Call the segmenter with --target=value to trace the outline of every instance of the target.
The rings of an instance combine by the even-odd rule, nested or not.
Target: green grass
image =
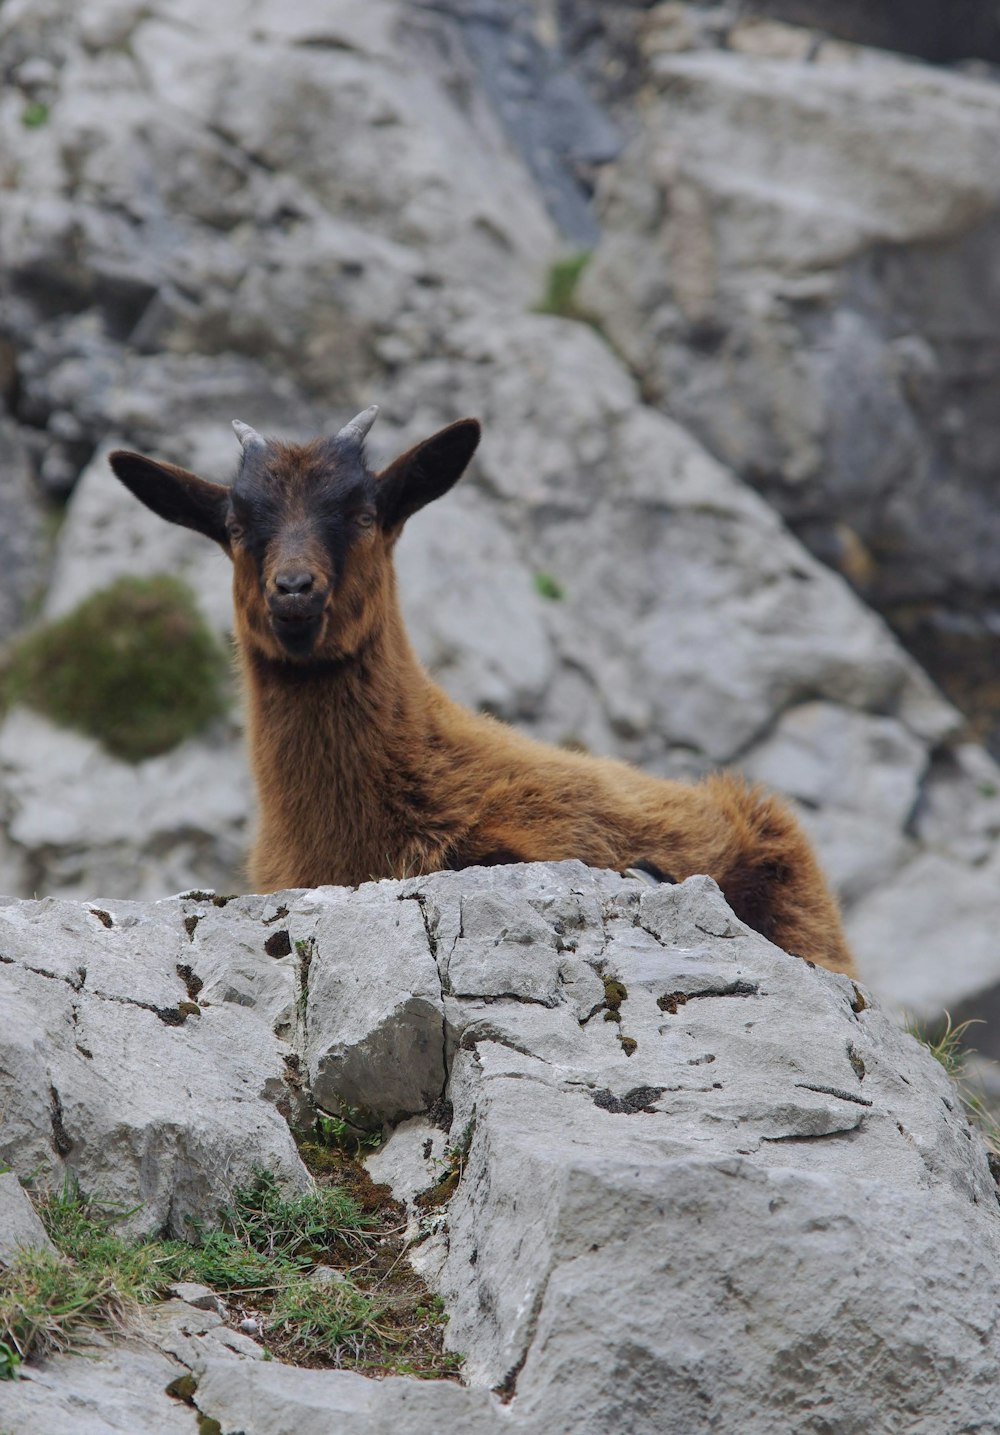
[[[227,658],[201,616],[191,591],[177,579],[165,574],[143,579],[126,577],[86,599],[72,614],[26,633],[9,654],[3,685],[4,701],[25,703],[59,723],[100,739],[113,754],[133,762],[168,751],[226,710]]]
[[[238,1189],[213,1226],[194,1226],[191,1240],[122,1237],[117,1231],[128,1214],[87,1196],[69,1181],[60,1192],[35,1194],[35,1205],[57,1250],[26,1250],[0,1277],[0,1378],[17,1376],[22,1362],[82,1345],[95,1332],[111,1335],[125,1331],[143,1306],[164,1299],[172,1282],[190,1281],[209,1286],[224,1298],[234,1323],[251,1316],[257,1323],[261,1343],[273,1355],[293,1363],[444,1376],[455,1373],[458,1359],[441,1351],[442,1312],[403,1261],[397,1215],[367,1211],[356,1193],[330,1183],[304,1193],[286,1196],[273,1175],[260,1171],[248,1186]],[[368,1177],[355,1172],[359,1193]],[[321,1266],[326,1279],[312,1279]]]
[[[971,1026],[984,1023],[979,1019],[970,1019],[954,1025],[950,1014],[946,1010],[944,1025],[929,1029],[925,1023],[908,1020],[904,1028],[928,1049],[955,1083],[967,1117],[979,1130],[990,1153],[992,1166],[1000,1160],[1000,1122],[981,1094],[972,1089],[964,1070],[965,1059],[976,1050],[966,1045],[966,1034]]]
[[[961,1075],[965,1058],[973,1049],[966,1046],[965,1034],[971,1026],[982,1023],[973,1018],[953,1026],[951,1014],[945,1011],[945,1022],[943,1027],[930,1028],[924,1023],[909,1020],[906,1024],[906,1030],[925,1046],[953,1080]]]
[[[0,1381],[15,1378],[19,1375],[22,1362],[19,1352],[10,1345],[4,1342],[0,1342]]]
[[[29,129],[38,128],[47,123],[50,115],[49,106],[39,101],[35,101],[27,104],[21,115],[21,122],[24,127]]]
[[[575,294],[581,276],[591,257],[591,251],[586,250],[576,252],[556,261],[550,266],[543,295],[535,308],[535,312],[580,320],[585,317],[576,303]]]
[[[539,596],[551,601],[561,601],[565,596],[565,590],[561,583],[553,576],[547,572],[541,571],[534,574],[534,587]]]

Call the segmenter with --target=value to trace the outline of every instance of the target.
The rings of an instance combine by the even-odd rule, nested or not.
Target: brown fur
[[[651,777],[623,763],[551,748],[455,703],[431,681],[411,650],[398,606],[392,551],[406,516],[423,502],[435,462],[457,479],[472,451],[455,459],[446,446],[470,441],[458,423],[404,455],[367,486],[377,521],[350,520],[348,547],[338,565],[310,518],[310,473],[332,463],[328,445],[267,446],[267,484],[280,499],[281,527],[263,555],[202,521],[201,510],[212,495],[197,488],[198,522],[177,517],[157,492],[154,502],[136,455],[113,454],[114,470],[151,508],[217,538],[233,557],[237,639],[248,704],[250,757],[259,795],[260,822],[248,867],[258,891],[406,876],[485,863],[571,859],[619,870],[644,860],[679,880],[697,872],[713,875],[738,916],[786,950],[850,975],[855,971],[834,902],[803,831],[786,805],[733,775],[719,774],[693,785]],[[290,656],[271,622],[276,579],[290,562],[307,564],[324,601],[314,642],[306,656]],[[204,484],[182,471],[156,465],[175,482]]]

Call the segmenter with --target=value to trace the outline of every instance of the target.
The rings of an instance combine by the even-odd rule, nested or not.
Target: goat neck
[[[258,890],[329,883],[354,885],[392,871],[403,877],[413,867],[412,836],[402,818],[403,795],[410,803],[428,784],[417,776],[415,759],[428,749],[432,687],[406,636],[393,585],[379,621],[355,653],[342,659],[301,663],[275,661],[250,642],[240,640],[241,662],[247,694],[250,753],[260,800],[260,831],[267,834],[267,843],[258,841],[250,857],[250,876]]]

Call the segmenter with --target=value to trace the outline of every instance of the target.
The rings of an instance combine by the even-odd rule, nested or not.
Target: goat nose
[[[275,585],[280,593],[288,595],[296,595],[308,593],[312,589],[314,582],[314,576],[309,571],[284,571],[275,576]]]

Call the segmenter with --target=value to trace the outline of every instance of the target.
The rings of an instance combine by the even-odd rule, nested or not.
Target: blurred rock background
[[[237,0],[1,0],[0,24],[0,628],[5,639],[64,616],[121,577],[169,573],[187,580],[213,630],[229,631],[228,563],[202,540],[152,518],[112,480],[107,448],[137,446],[224,480],[236,464],[231,418],[292,437],[332,429],[373,400],[383,406],[370,446],[378,462],[451,418],[478,413],[487,436],[467,481],[411,523],[398,558],[416,647],[449,691],[551,740],[627,757],[660,774],[691,775],[732,763],[795,800],[841,895],[865,980],[897,1007],[931,1020],[947,1008],[957,1020],[1000,1006],[1000,732],[1000,507],[994,501],[1000,430],[994,393],[1000,350],[999,28],[978,5],[783,0],[705,5],[553,0]],[[234,699],[229,714],[175,748],[133,765],[23,706],[11,705],[0,729],[0,887],[12,894],[154,897],[191,886],[238,889],[252,803]],[[979,1029],[975,1045],[1000,1051],[1000,1022]]]

